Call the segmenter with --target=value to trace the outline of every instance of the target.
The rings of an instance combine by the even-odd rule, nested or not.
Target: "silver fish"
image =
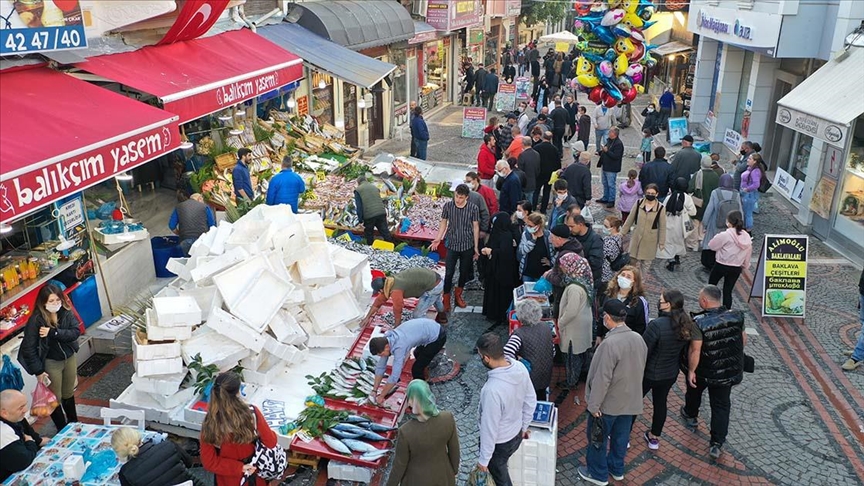
[[[387,432],[397,430],[397,427],[389,427],[373,422],[368,423],[360,424],[360,426],[368,429],[375,432]]]
[[[354,433],[360,433],[362,436],[362,438],[374,441],[387,441],[391,440],[375,432],[362,427],[357,426],[353,424],[341,423],[333,427],[342,431],[346,431]]]
[[[322,438],[327,446],[341,454],[348,455],[352,455],[352,451],[347,445],[337,438],[327,434],[323,434]]]
[[[352,424],[367,423],[372,421],[368,418],[358,415],[348,415],[343,421],[343,423],[350,423]]]
[[[349,439],[357,439],[363,436],[362,434],[344,431],[339,430],[334,428],[329,429],[329,433],[335,436],[340,440]]]
[[[342,441],[343,444],[353,451],[366,453],[379,451],[379,449],[365,442],[359,440],[353,439],[346,439]]]
[[[372,462],[390,453],[392,449],[381,449],[376,451],[363,453],[359,458],[360,460]]]

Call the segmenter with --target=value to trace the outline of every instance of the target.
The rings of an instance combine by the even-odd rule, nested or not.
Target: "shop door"
[[[356,86],[344,82],[343,108],[345,128],[344,127],[346,142],[351,146],[357,147],[359,142],[358,137],[357,102],[358,90]]]
[[[408,93],[408,101],[417,101],[419,97],[418,93],[419,89],[419,85],[417,65],[417,58],[415,57],[408,58],[406,65]]]
[[[764,145],[769,149],[767,153],[763,154],[765,159],[769,164],[769,170],[774,170],[778,167],[786,169],[793,149],[793,144],[796,133],[794,130],[772,122],[776,119],[777,109],[777,101],[790,92],[792,88],[791,84],[782,80],[776,80],[773,99],[771,107],[769,122],[771,129],[770,138],[770,142]]]
[[[380,140],[384,138],[383,125],[383,96],[384,90],[381,88],[380,83],[371,90],[373,97],[373,104],[369,112],[369,136],[368,145],[370,146],[374,144],[376,140]]]

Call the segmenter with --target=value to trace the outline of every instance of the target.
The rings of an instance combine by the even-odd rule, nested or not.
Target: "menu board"
[[[516,101],[516,84],[499,84],[498,94],[495,99],[495,109],[499,112],[509,112],[514,110]]]
[[[482,139],[484,135],[484,129],[486,125],[486,116],[487,112],[485,108],[473,108],[463,108],[462,125],[462,137],[467,138]]]
[[[757,274],[754,280],[754,287],[762,282],[762,288],[760,293],[763,301],[762,310],[762,315],[766,317],[786,317],[805,318],[808,236],[802,235],[766,235],[757,270]]]

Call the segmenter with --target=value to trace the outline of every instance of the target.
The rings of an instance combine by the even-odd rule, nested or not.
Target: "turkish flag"
[[[195,39],[206,33],[218,19],[229,3],[229,0],[181,0],[180,11],[174,23],[167,33],[156,45],[161,45]]]

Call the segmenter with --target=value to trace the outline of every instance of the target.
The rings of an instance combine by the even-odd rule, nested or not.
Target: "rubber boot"
[[[435,317],[435,321],[440,324],[446,324],[448,323],[448,319],[447,314],[446,312],[438,312]]]
[[[444,308],[444,312],[446,313],[451,311],[451,295],[450,293],[446,293],[442,296]]]
[[[58,432],[62,430],[67,424],[67,421],[62,407],[58,406],[51,414],[50,416]]]
[[[455,287],[455,291],[454,292],[456,305],[461,308],[465,308],[467,305],[462,296],[463,294],[463,288],[459,287]]]
[[[78,422],[77,412],[76,407],[75,400],[74,396],[69,398],[62,400],[62,407],[65,413],[68,422]]]

